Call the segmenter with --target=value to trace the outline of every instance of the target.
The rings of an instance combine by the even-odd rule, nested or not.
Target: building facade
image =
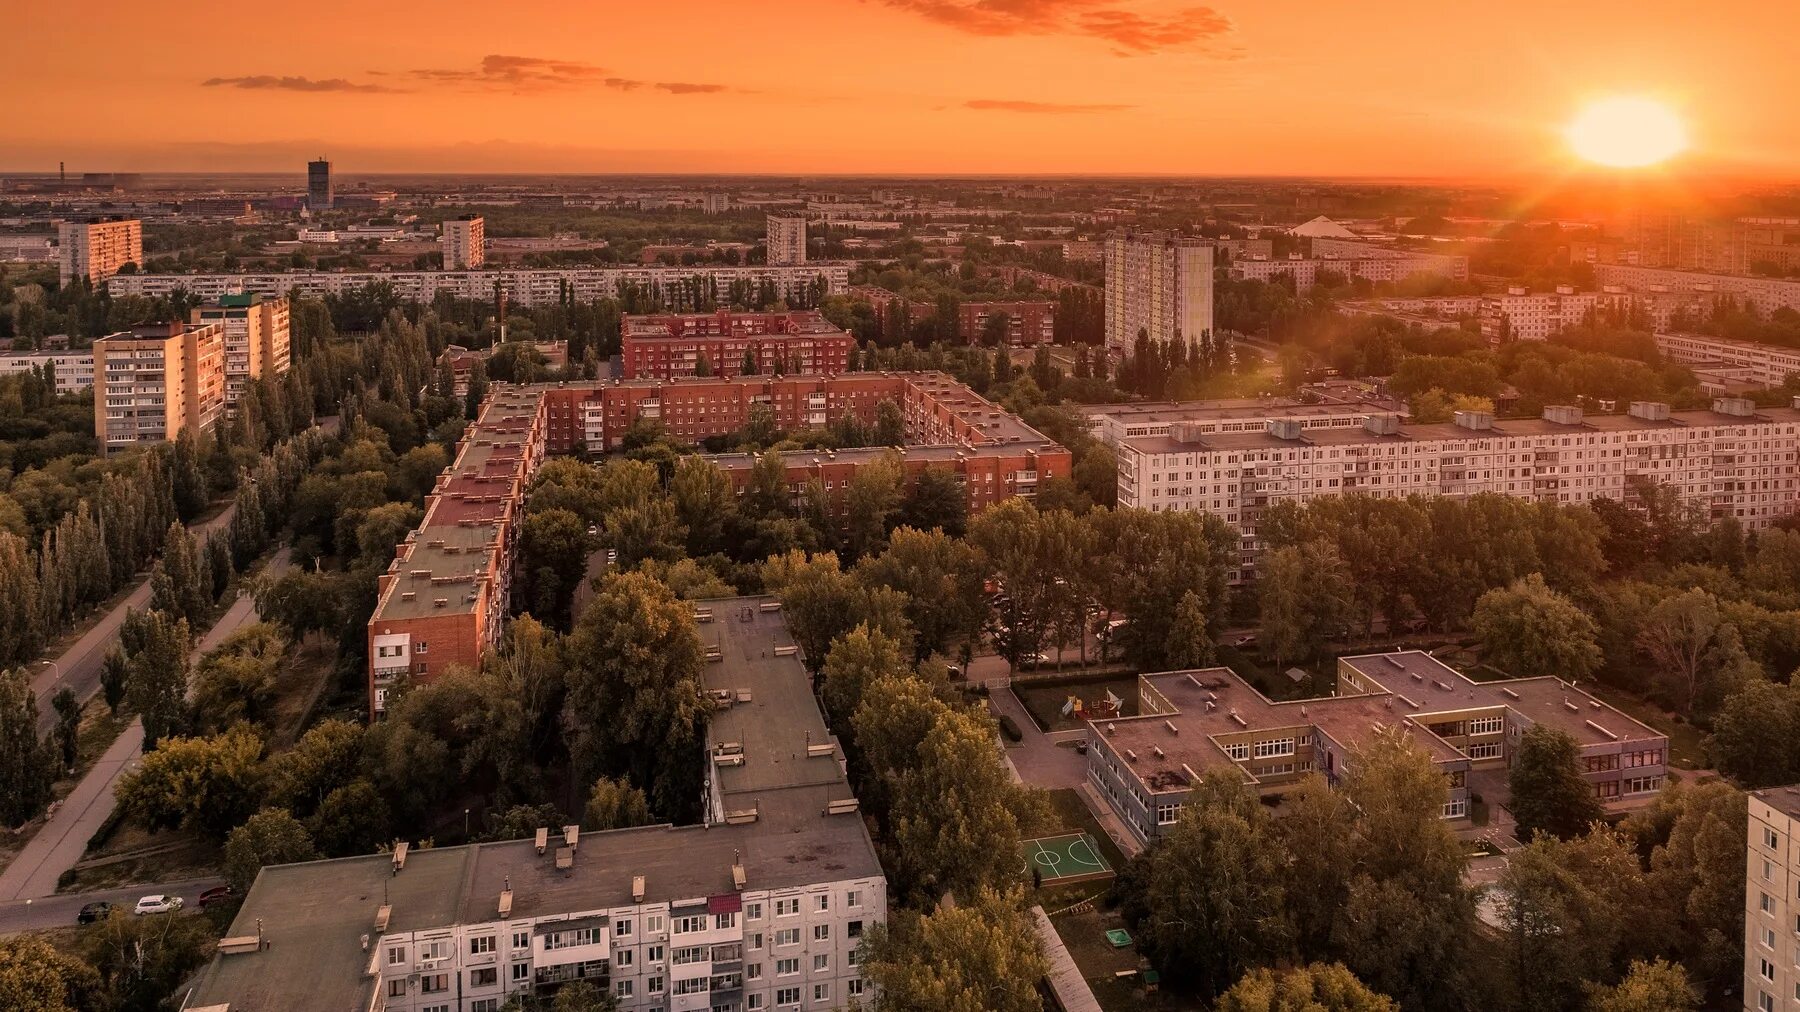
[[[1748,826],[1745,907],[1744,1009],[1748,1012],[1787,1012],[1800,1007],[1800,784],[1752,791],[1747,794]]]
[[[1747,381],[1765,387],[1780,386],[1789,376],[1800,372],[1800,349],[1687,333],[1656,333],[1655,338],[1659,351],[1673,361],[1698,366],[1723,366],[1742,371]]]
[[[1048,301],[1028,301],[1006,302],[971,301],[959,303],[959,333],[964,341],[973,344],[983,343],[986,339],[989,319],[998,314],[1004,314],[1007,322],[1006,343],[1015,347],[1054,343],[1057,303]]]
[[[192,322],[198,324],[219,323],[223,329],[225,345],[225,394],[227,407],[234,406],[248,383],[286,373],[290,364],[291,306],[286,297],[268,298],[258,295],[224,295],[215,302],[195,307],[192,311]]]
[[[382,854],[264,868],[185,1007],[291,1012],[326,1008],[375,1012],[496,1012],[514,994],[545,995],[576,979],[610,992],[628,1012],[825,1012],[873,1002],[875,994],[859,963],[861,941],[887,914],[886,881],[847,779],[844,752],[820,714],[802,658],[774,597],[692,601],[695,627],[709,660],[700,676],[708,704],[702,824],[581,833],[578,826],[541,828],[534,839]]]
[[[167,296],[179,289],[206,300],[237,293],[323,298],[328,295],[341,295],[379,283],[391,284],[401,299],[428,303],[441,294],[460,299],[491,302],[499,291],[511,305],[527,307],[559,304],[571,298],[580,301],[614,297],[632,289],[663,305],[674,302],[682,292],[691,290],[697,278],[715,298],[723,298],[734,284],[750,285],[752,291],[765,285],[790,303],[812,297],[815,293],[840,294],[848,288],[849,264],[837,262],[820,262],[797,266],[681,266],[649,265],[583,268],[511,269],[464,271],[375,271],[353,272],[304,271],[245,274],[141,274],[116,276],[109,284],[114,295]]]
[[[94,357],[92,351],[35,351],[0,353],[0,376],[20,374],[33,369],[43,372],[46,368],[50,369],[55,391],[59,395],[79,392],[94,385]]]
[[[806,218],[799,215],[767,215],[766,220],[766,239],[767,263],[772,266],[790,266],[803,264],[807,262],[806,239]]]
[[[1744,398],[1719,398],[1711,410],[1671,411],[1666,404],[1637,402],[1626,415],[1589,416],[1576,407],[1547,407],[1543,418],[1496,421],[1481,412],[1459,412],[1454,423],[1413,425],[1391,415],[1370,415],[1359,428],[1304,428],[1298,419],[1269,419],[1261,432],[1207,433],[1177,424],[1164,436],[1127,437],[1117,444],[1120,507],[1212,512],[1240,531],[1240,550],[1233,580],[1251,579],[1257,557],[1266,546],[1257,529],[1262,511],[1277,503],[1356,493],[1395,499],[1412,495],[1466,497],[1487,492],[1551,502],[1576,503],[1603,497],[1633,503],[1639,489],[1650,484],[1668,488],[1709,518],[1734,517],[1748,529],[1757,529],[1794,514],[1800,489],[1795,451],[1800,450],[1800,407],[1760,409]]]
[[[219,323],[189,325],[178,323],[149,325],[95,340],[92,346],[95,374],[94,416],[96,437],[103,453],[147,443],[173,440],[183,431],[212,431],[225,408],[225,328]]]
[[[1272,702],[1227,667],[1139,675],[1137,714],[1088,722],[1088,778],[1141,843],[1148,843],[1173,827],[1202,775],[1225,770],[1265,797],[1278,798],[1314,772],[1334,786],[1354,765],[1356,749],[1383,729],[1396,728],[1431,758],[1448,782],[1443,818],[1467,825],[1471,790],[1501,804],[1512,755],[1525,729],[1541,722],[1570,734],[1579,744],[1583,776],[1604,808],[1616,813],[1643,805],[1662,789],[1667,762],[1667,737],[1550,674],[1477,683],[1420,650],[1339,658],[1333,696]]]
[[[1105,240],[1105,320],[1107,348],[1120,353],[1130,351],[1141,331],[1156,343],[1199,341],[1213,330],[1213,245],[1204,239],[1178,237],[1167,233],[1123,233],[1110,236]]]
[[[627,315],[621,325],[621,356],[624,379],[668,379],[681,376],[707,375],[734,376],[746,373],[746,360],[754,364],[753,374],[834,374],[846,371],[855,340],[815,311],[737,312],[722,310],[709,314]]]
[[[88,222],[64,222],[59,225],[59,241],[58,254],[61,284],[66,285],[78,277],[97,284],[114,276],[127,264],[141,266],[143,262],[141,221],[136,219],[117,219]]]
[[[1725,296],[1754,308],[1765,318],[1779,308],[1800,309],[1800,280],[1701,273],[1682,270],[1619,264],[1596,264],[1593,268],[1596,282],[1634,292],[1673,293],[1698,296],[1706,303]]]
[[[308,186],[306,204],[308,210],[316,212],[332,210],[335,204],[331,174],[331,163],[322,156],[308,163]]]
[[[445,220],[442,224],[442,234],[441,241],[443,265],[446,270],[469,270],[481,267],[486,257],[485,223],[482,217],[475,215],[468,215],[460,218]]]

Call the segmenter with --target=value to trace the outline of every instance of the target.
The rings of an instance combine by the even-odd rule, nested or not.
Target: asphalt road
[[[142,723],[134,719],[76,786],[60,806],[0,874],[0,902],[52,896],[63,873],[79,862],[92,838],[115,809],[114,787],[119,778],[135,767],[143,745]],[[239,629],[258,620],[252,596],[242,593],[198,643],[192,656],[194,661]],[[264,572],[277,576],[288,566],[289,550],[285,547],[272,556]]]
[[[64,686],[71,687],[83,704],[99,689],[101,668],[106,653],[118,641],[120,629],[128,611],[147,609],[151,595],[150,580],[146,573],[128,596],[97,621],[92,628],[55,660],[39,663],[31,685],[39,707],[38,729],[40,736],[51,734],[57,723],[57,714],[51,703],[52,697]],[[237,509],[234,502],[214,517],[188,528],[197,538],[201,538],[229,524]]]
[[[205,890],[225,883],[222,878],[207,878],[155,885],[138,885],[86,893],[76,893],[0,903],[0,935],[76,925],[80,908],[89,902],[106,901],[129,908],[142,896],[161,893],[181,896],[189,910],[197,908],[197,896]]]

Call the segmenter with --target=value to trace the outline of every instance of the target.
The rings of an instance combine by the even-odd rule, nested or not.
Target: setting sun
[[[1635,168],[1657,164],[1685,150],[1688,144],[1686,129],[1680,118],[1668,106],[1651,99],[1632,96],[1617,96],[1590,102],[1566,129],[1566,135],[1574,152],[1585,160],[1610,167]]]

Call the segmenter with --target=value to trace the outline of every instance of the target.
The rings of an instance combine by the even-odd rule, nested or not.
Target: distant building
[[[52,367],[54,387],[56,394],[74,393],[92,386],[94,382],[94,355],[89,351],[33,351],[0,353],[0,376],[18,374],[33,369],[41,371],[47,366]]]
[[[1743,380],[1753,384],[1766,387],[1779,386],[1790,376],[1800,372],[1800,349],[1687,333],[1657,333],[1655,339],[1659,351],[1673,361],[1694,366],[1728,367],[1743,370]]]
[[[308,181],[307,208],[314,212],[330,210],[335,206],[331,176],[331,163],[322,156],[308,163]]]
[[[1680,270],[1617,264],[1595,264],[1593,270],[1596,282],[1603,285],[1619,286],[1632,292],[1673,293],[1698,296],[1708,302],[1727,298],[1754,308],[1765,317],[1781,308],[1800,310],[1800,280],[1701,273]]]
[[[739,376],[747,357],[755,363],[755,374],[833,374],[845,372],[855,340],[816,311],[741,313],[723,310],[710,314],[627,315],[622,322],[621,351],[624,378],[666,379],[697,375],[700,361],[706,361],[708,375]]]
[[[95,340],[92,346],[96,381],[94,403],[96,437],[103,453],[143,444],[173,440],[184,430],[212,431],[225,408],[225,334],[222,322],[189,325],[178,322],[143,326]]]
[[[55,237],[47,234],[0,235],[0,260],[24,262],[50,262],[57,260],[57,249]]]
[[[444,269],[449,270],[467,270],[480,267],[484,263],[486,247],[484,218],[477,215],[467,215],[460,218],[443,221],[441,243]]]
[[[1146,333],[1151,342],[1160,344],[1178,341],[1184,344],[1200,341],[1213,330],[1213,282],[1214,248],[1207,240],[1182,237],[1163,232],[1129,233],[1110,235],[1105,242],[1105,316],[1107,348],[1120,352],[1130,352],[1139,334]]]
[[[798,215],[768,215],[766,220],[767,236],[767,263],[782,266],[804,264],[807,258],[806,247],[806,219]]]
[[[96,284],[116,275],[127,263],[141,267],[143,260],[141,220],[136,219],[115,219],[89,222],[64,222],[59,227],[60,282],[65,285],[79,277]]]
[[[723,192],[709,191],[703,195],[702,200],[703,212],[709,214],[718,214],[728,212],[733,206],[731,194]]]
[[[1471,793],[1484,794],[1491,805],[1508,790],[1507,771],[1523,730],[1540,723],[1569,734],[1577,742],[1583,779],[1606,811],[1620,812],[1645,805],[1661,791],[1666,770],[1668,737],[1551,674],[1476,682],[1419,650],[1339,658],[1334,695],[1272,702],[1227,667],[1139,675],[1136,715],[1089,721],[1088,779],[1140,842],[1155,840],[1175,825],[1203,775],[1223,771],[1264,797],[1279,797],[1314,772],[1334,785],[1354,766],[1356,749],[1385,728],[1397,728],[1429,757],[1449,786],[1441,818],[1468,825]]]
[[[226,405],[234,407],[248,382],[273,377],[287,372],[290,362],[290,303],[286,297],[274,298],[251,294],[221,296],[216,302],[194,307],[191,322],[200,325],[216,322],[223,327],[225,344]]]
[[[1006,344],[1028,346],[1053,343],[1057,303],[1048,301],[995,302],[972,301],[959,303],[959,333],[964,340],[972,344],[984,341],[989,319],[996,314],[1005,314],[1007,321]]]
[[[1745,1012],[1781,1012],[1793,1008],[1800,991],[1800,961],[1791,958],[1796,935],[1800,935],[1800,784],[1751,791],[1748,795],[1748,839],[1746,863],[1744,1005]]]

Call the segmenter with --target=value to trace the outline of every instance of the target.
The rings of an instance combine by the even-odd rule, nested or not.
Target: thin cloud
[[[1025,35],[1066,35],[1106,41],[1118,55],[1142,55],[1170,49],[1213,49],[1232,34],[1233,22],[1213,8],[1200,5],[1180,8],[1160,14],[1143,14],[1103,0],[869,0],[969,34],[994,37]]]
[[[1092,113],[1124,111],[1135,107],[1127,104],[1091,104],[1043,102],[1019,100],[976,99],[964,102],[964,107],[972,110],[1005,111],[1024,113],[1049,114]]]
[[[250,90],[283,90],[314,93],[333,92],[394,93],[402,90],[380,85],[353,82],[342,78],[315,79],[299,76],[252,75],[236,77],[213,77],[202,82],[203,87],[228,87]]]
[[[717,93],[733,90],[726,85],[682,82],[654,82],[617,76],[606,68],[583,62],[524,56],[492,54],[484,57],[478,66],[469,69],[439,68],[420,69],[409,72],[415,79],[440,84],[459,85],[482,90],[529,92],[599,86],[626,92],[652,87],[676,95]]]

